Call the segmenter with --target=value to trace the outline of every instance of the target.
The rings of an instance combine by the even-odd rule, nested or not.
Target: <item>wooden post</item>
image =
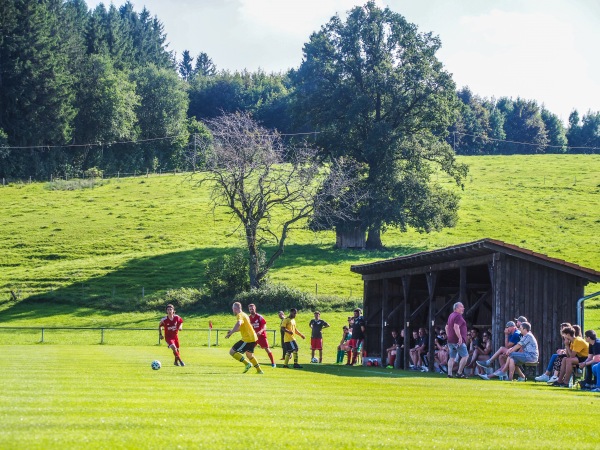
[[[426,273],[429,297],[428,326],[429,330],[428,339],[428,367],[429,371],[432,371],[434,366],[434,332],[433,334],[435,320],[434,305],[434,299],[438,276],[437,272]]]
[[[404,331],[404,345],[402,359],[403,357],[403,368],[406,370],[409,366],[410,335],[409,329],[410,325],[409,319],[411,314],[409,301],[409,297],[411,280],[411,276],[402,276],[402,284],[404,300],[405,304],[404,313],[404,319],[403,323]],[[398,361],[400,355],[397,355],[396,361]]]

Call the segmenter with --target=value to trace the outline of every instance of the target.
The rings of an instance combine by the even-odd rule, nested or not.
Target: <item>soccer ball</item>
[[[315,357],[314,356],[311,360],[311,363],[318,363],[318,359]]]
[[[155,370],[159,370],[161,368],[161,364],[160,361],[156,360],[154,360],[151,364],[152,369]]]

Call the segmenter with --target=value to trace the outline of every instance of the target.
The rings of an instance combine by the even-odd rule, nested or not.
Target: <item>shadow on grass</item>
[[[32,296],[24,300],[15,302],[5,302],[0,305],[1,312],[0,323],[6,323],[16,319],[34,319],[59,315],[71,315],[75,317],[84,317],[96,315],[108,317],[118,312],[131,312],[153,309],[153,302],[159,301],[169,289],[189,288],[198,289],[202,286],[205,263],[234,249],[226,249],[218,247],[208,247],[200,249],[170,253],[154,256],[133,259],[105,275],[80,281],[64,287]],[[419,247],[392,247],[378,251],[350,250],[338,250],[331,247],[309,244],[286,246],[284,254],[276,261],[274,269],[287,268],[307,268],[341,263],[356,264],[381,259],[396,257],[421,251]],[[126,322],[129,326],[137,321],[132,320]],[[267,253],[272,249],[266,247]]]
[[[419,372],[379,368],[374,367],[356,366],[325,364],[302,364],[303,369],[281,369],[284,370],[299,370],[335,376],[357,378],[417,378],[434,376],[437,374],[426,374]]]
[[[304,245],[290,245],[285,247],[285,251],[281,258],[276,262],[276,266],[286,268],[320,266],[332,264],[348,263],[351,265],[356,265],[376,260],[388,259],[424,251],[425,247],[407,246],[398,246],[388,247],[382,250],[341,249],[337,249],[332,246]],[[272,250],[270,247],[266,250]]]

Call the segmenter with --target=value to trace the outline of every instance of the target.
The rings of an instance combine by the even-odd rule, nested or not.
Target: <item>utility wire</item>
[[[103,147],[107,146],[125,144],[135,144],[156,141],[174,139],[181,135],[172,135],[163,137],[137,140],[124,141],[88,143],[89,144],[74,144],[52,145],[17,146],[0,146],[0,148],[9,150],[16,149],[26,150],[27,149],[38,149],[42,150],[46,149],[67,148]],[[311,135],[319,134],[322,132],[316,132],[291,133],[280,133],[276,136],[288,136]],[[229,135],[230,137],[234,134],[214,133],[214,135],[223,136]],[[262,136],[274,136],[274,134],[259,135]]]
[[[95,147],[104,147],[113,145],[128,144],[134,144],[173,139],[179,137],[179,135],[173,135],[164,137],[143,139],[139,140],[121,141],[102,143],[75,144],[55,145],[16,146],[0,146],[0,148],[9,150],[16,149],[37,149],[72,148]],[[564,149],[562,148],[577,150],[600,150],[600,147],[578,146],[543,145],[532,143],[493,138],[481,135],[477,135],[473,134],[454,131],[453,135],[467,136],[475,138],[479,138],[486,141],[515,144],[538,147]],[[311,132],[289,133],[281,133],[277,136],[290,136],[315,135],[323,133],[318,131]],[[229,135],[224,133],[215,133],[215,135],[224,136]],[[262,136],[274,136],[270,134]]]
[[[596,150],[600,149],[599,147],[573,146],[544,145],[532,143],[522,142],[503,139],[499,139],[488,137],[482,135],[478,135],[454,131],[454,135],[468,136],[476,138],[481,138],[482,140],[498,142],[507,143],[517,144],[531,146],[549,148],[556,148],[561,149],[565,148],[570,149],[583,149]]]

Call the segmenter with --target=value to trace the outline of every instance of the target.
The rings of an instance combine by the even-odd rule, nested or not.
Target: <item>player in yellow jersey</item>
[[[259,364],[255,358],[253,352],[257,340],[257,336],[250,322],[248,315],[243,312],[241,303],[235,302],[232,306],[233,313],[236,317],[237,321],[232,329],[224,336],[228,339],[235,332],[239,331],[242,339],[234,344],[230,351],[231,356],[245,365],[245,374],[253,365],[259,374],[263,374]]]
[[[299,335],[303,340],[305,337],[301,332],[297,330],[295,319],[297,313],[296,309],[292,308],[288,317],[283,320],[281,324],[281,328],[284,333],[284,348],[286,352],[284,368],[289,368],[289,360],[293,353],[294,362],[293,367],[296,368],[302,368],[302,366],[298,364],[298,346],[295,339],[295,335]]]

